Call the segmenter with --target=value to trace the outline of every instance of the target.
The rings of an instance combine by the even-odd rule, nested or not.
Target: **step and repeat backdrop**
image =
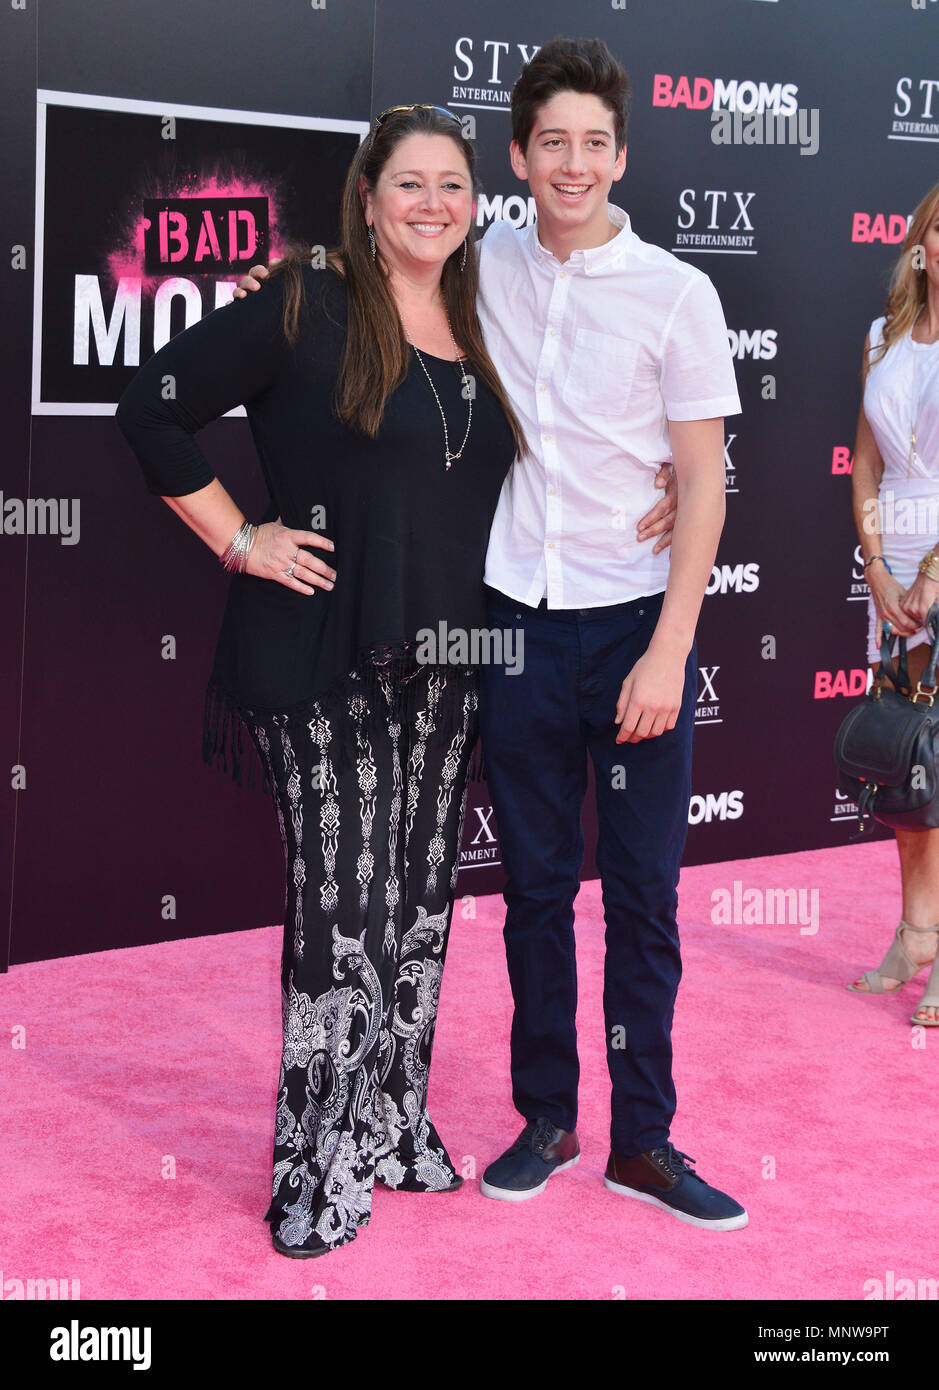
[[[115,404],[134,371],[161,343],[225,301],[246,264],[278,254],[288,240],[333,241],[343,173],[376,111],[418,100],[449,106],[477,142],[484,188],[475,213],[479,235],[495,220],[530,225],[535,205],[508,165],[510,90],[523,62],[557,33],[603,37],[628,69],[634,86],[626,175],[612,190],[638,234],[705,270],[722,296],[743,410],[726,422],[727,523],[698,628],[698,725],[686,861],[694,864],[846,843],[856,829],[855,807],[837,791],[830,750],[835,727],[866,685],[866,594],[851,516],[850,476],[864,332],[883,308],[887,280],[912,209],[936,177],[939,136],[939,4],[925,0],[540,0],[539,4],[444,0],[275,0],[259,18],[248,0],[227,4],[224,29],[205,0],[98,0],[93,31],[65,0],[46,0],[0,17],[4,72],[7,271],[0,563],[4,597],[0,714],[8,777],[0,871],[12,909],[0,965],[279,922],[284,861],[270,800],[204,768],[200,760],[201,701],[228,582],[214,558],[143,485],[136,462],[112,421]],[[458,894],[495,893],[503,884],[499,839],[479,748],[468,793]],[[266,499],[243,410],[210,425],[199,437],[220,478],[250,517]],[[591,796],[587,795],[585,876],[595,874]]]

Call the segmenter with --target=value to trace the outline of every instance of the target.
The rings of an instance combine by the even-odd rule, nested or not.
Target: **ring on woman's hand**
[[[288,577],[292,577],[299,552],[299,548],[297,548],[289,568],[284,571],[284,574]]]

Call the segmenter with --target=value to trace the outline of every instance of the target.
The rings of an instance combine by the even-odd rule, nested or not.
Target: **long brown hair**
[[[410,362],[410,350],[380,252],[372,259],[360,185],[373,192],[383,168],[399,143],[413,133],[442,135],[452,140],[466,163],[475,201],[479,191],[475,151],[458,122],[431,108],[420,108],[392,113],[362,141],[350,166],[342,194],[340,243],[326,253],[326,265],[344,277],[347,294],[347,332],[333,401],[337,418],[373,438],[377,435],[389,396],[404,382]],[[485,346],[476,306],[479,275],[473,223],[467,237],[465,266],[462,270],[463,246],[449,256],[441,272],[441,291],[456,340],[466,352],[475,372],[495,395],[511,428],[517,453],[527,450],[525,437]],[[285,275],[283,330],[291,345],[298,339],[300,309],[305,299],[302,266],[311,258],[311,248],[293,249],[270,273]]]
[[[864,365],[864,378],[871,366],[881,359],[893,343],[903,337],[913,326],[927,300],[928,280],[925,268],[914,267],[914,251],[923,245],[929,226],[939,211],[939,183],[936,183],[914,210],[906,238],[891,277],[886,306],[882,342],[868,353],[868,359]]]

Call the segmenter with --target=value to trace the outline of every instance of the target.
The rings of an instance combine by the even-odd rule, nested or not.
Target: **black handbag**
[[[939,660],[939,604],[932,605],[924,624],[933,637],[930,658],[915,691],[911,691],[907,663],[906,638],[899,637],[898,671],[894,670],[886,633],[881,640],[881,663],[868,696],[851,710],[842,723],[833,742],[839,789],[853,798],[858,805],[858,840],[873,830],[873,819],[893,829],[930,829],[939,826],[939,706],[935,707],[937,664]],[[883,686],[888,676],[893,688]]]

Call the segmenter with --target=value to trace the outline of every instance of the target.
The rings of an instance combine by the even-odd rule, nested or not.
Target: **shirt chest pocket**
[[[561,392],[564,402],[574,410],[604,416],[615,415],[625,408],[633,386],[641,347],[637,341],[584,328],[577,328],[573,352]]]

